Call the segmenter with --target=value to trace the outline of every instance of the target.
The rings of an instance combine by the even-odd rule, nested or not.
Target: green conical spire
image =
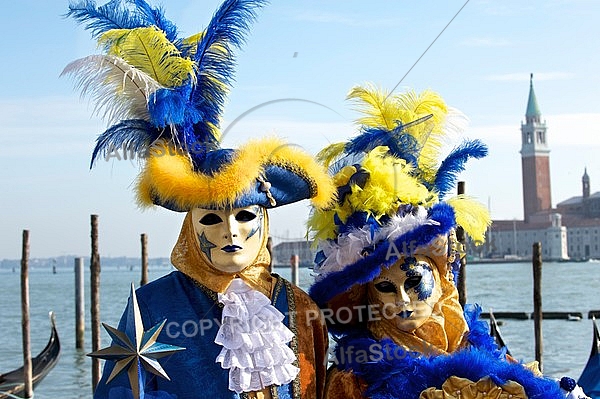
[[[533,86],[533,72],[530,75],[530,88],[528,102],[527,106],[526,115],[525,115],[527,119],[534,118],[539,120],[539,118],[541,115],[537,102]]]

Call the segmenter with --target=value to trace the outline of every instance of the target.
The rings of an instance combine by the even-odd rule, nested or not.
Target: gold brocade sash
[[[178,270],[212,290],[218,293],[224,292],[234,278],[240,277],[250,286],[270,298],[273,279],[268,270],[270,262],[270,255],[266,247],[266,241],[268,234],[268,221],[265,214],[265,231],[258,256],[253,263],[240,272],[232,273],[227,273],[216,269],[206,261],[201,254],[196,241],[191,212],[188,212],[184,220],[180,234],[171,254],[171,262]]]

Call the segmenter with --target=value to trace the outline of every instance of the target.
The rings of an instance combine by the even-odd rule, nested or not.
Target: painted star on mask
[[[211,251],[212,249],[217,247],[215,244],[208,240],[204,232],[202,232],[202,234],[198,236],[201,251],[204,253],[209,261],[212,261],[211,255]]]

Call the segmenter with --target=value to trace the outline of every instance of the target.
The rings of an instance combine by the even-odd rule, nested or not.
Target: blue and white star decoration
[[[157,342],[158,337],[165,323],[166,319],[145,332],[133,283],[127,307],[127,322],[124,332],[102,323],[104,327],[113,340],[112,346],[88,354],[88,356],[117,362],[107,380],[108,383],[126,368],[134,399],[143,399],[145,395],[146,374],[142,369],[169,380],[168,376],[157,359],[170,355],[186,348]]]

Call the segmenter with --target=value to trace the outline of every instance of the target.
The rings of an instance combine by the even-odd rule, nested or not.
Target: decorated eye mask
[[[261,250],[266,232],[264,209],[256,205],[247,207],[222,210],[215,210],[196,208],[192,210],[193,223],[199,248],[206,261],[220,271],[232,273],[239,272],[253,263]]]
[[[437,275],[434,271],[435,266],[429,258],[419,255],[403,258],[389,268],[383,269],[381,273],[368,287],[369,298],[372,305],[376,305],[381,308],[381,312],[386,320],[393,322],[398,329],[409,332],[419,327],[431,316],[435,302],[439,299],[440,295],[439,281],[436,281]]]

